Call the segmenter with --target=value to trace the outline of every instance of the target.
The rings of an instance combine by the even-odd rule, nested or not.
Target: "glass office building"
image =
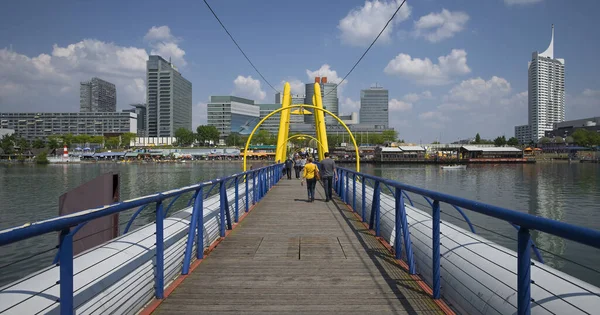
[[[209,126],[214,126],[219,130],[221,139],[225,138],[234,132],[246,135],[250,134],[260,120],[261,113],[260,106],[254,104],[253,100],[232,96],[211,96],[211,101],[207,105],[207,121]]]
[[[373,126],[376,129],[387,129],[389,126],[389,99],[388,90],[381,87],[374,87],[365,90],[361,90],[360,107],[360,113],[359,120],[361,125]]]

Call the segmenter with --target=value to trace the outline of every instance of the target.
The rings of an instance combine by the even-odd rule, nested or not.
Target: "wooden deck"
[[[341,201],[325,203],[323,190],[318,183],[315,203],[306,203],[306,188],[300,185],[300,180],[282,179],[257,206],[175,290],[156,310],[156,314],[260,314],[264,313],[285,314],[444,314],[412,277],[396,264],[392,255],[359,221]]]

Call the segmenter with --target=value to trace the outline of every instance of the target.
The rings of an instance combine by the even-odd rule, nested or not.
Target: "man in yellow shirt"
[[[314,202],[314,197],[316,184],[319,171],[317,165],[313,163],[313,159],[309,157],[303,171],[303,183],[305,178],[306,179],[308,195],[308,202]]]

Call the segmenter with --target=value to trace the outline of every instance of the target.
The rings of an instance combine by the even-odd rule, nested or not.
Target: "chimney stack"
[[[327,77],[322,77],[321,82],[322,83],[327,83]]]
[[[315,83],[321,83],[320,77],[315,77]]]

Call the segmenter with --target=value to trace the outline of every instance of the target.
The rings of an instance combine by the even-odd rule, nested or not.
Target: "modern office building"
[[[159,56],[151,55],[147,63],[147,131],[146,135],[150,137],[173,137],[177,129],[182,128],[192,130],[192,84],[180,74],[174,65]]]
[[[315,77],[315,83],[320,83],[323,108],[331,112],[336,115],[340,114],[339,113],[339,101],[337,93],[337,84],[328,82],[327,77]],[[313,103],[314,87],[314,83],[310,83],[305,85],[305,104],[312,105]],[[327,114],[324,114],[326,123],[326,125],[331,124],[337,124],[337,122],[334,118]],[[305,115],[305,123],[314,124],[314,115]]]
[[[581,129],[598,132],[600,133],[600,117],[591,117],[589,118],[581,119],[566,121],[555,123],[552,130],[545,132],[545,137],[552,138],[556,137],[560,137],[565,138],[572,135],[576,130]]]
[[[360,125],[369,125],[376,129],[387,129],[389,126],[389,97],[388,90],[381,87],[372,87],[365,90],[361,90],[360,103]]]
[[[261,113],[260,106],[254,104],[253,100],[232,96],[211,96],[211,100],[207,105],[207,119],[208,125],[216,127],[219,131],[222,139],[226,138],[230,133],[235,132],[244,135],[249,135],[260,120]]]
[[[281,114],[281,112],[278,112],[266,120],[258,129],[266,130],[273,134],[277,134],[279,129],[279,125]],[[281,104],[259,104],[260,112],[260,121],[264,118],[269,114],[277,109],[281,108]]]
[[[279,92],[275,94],[275,103],[277,104],[281,104],[281,92],[280,94]]]
[[[134,108],[122,110],[124,112],[134,113],[137,114],[137,133],[138,137],[145,137],[146,133],[147,125],[146,126],[147,118],[147,113],[146,104],[129,104]]]
[[[528,65],[528,123],[531,129],[531,138],[535,143],[539,138],[544,137],[546,131],[552,130],[555,123],[564,121],[565,117],[565,59],[554,58],[554,25],[552,25],[552,33],[549,47],[542,53],[536,52],[532,53],[532,59]]]
[[[102,136],[106,134],[119,134],[129,132],[137,133],[137,116],[135,113],[113,112],[93,112],[89,113],[74,112],[72,113],[0,113],[0,128],[6,128],[13,129],[17,135],[28,140],[41,139],[45,140],[48,136],[69,134],[78,135]]]
[[[523,125],[519,126],[515,126],[515,136],[521,144],[528,144],[531,140],[531,129],[529,125]]]
[[[116,112],[116,88],[114,84],[95,77],[88,81],[80,83],[80,112]]]

